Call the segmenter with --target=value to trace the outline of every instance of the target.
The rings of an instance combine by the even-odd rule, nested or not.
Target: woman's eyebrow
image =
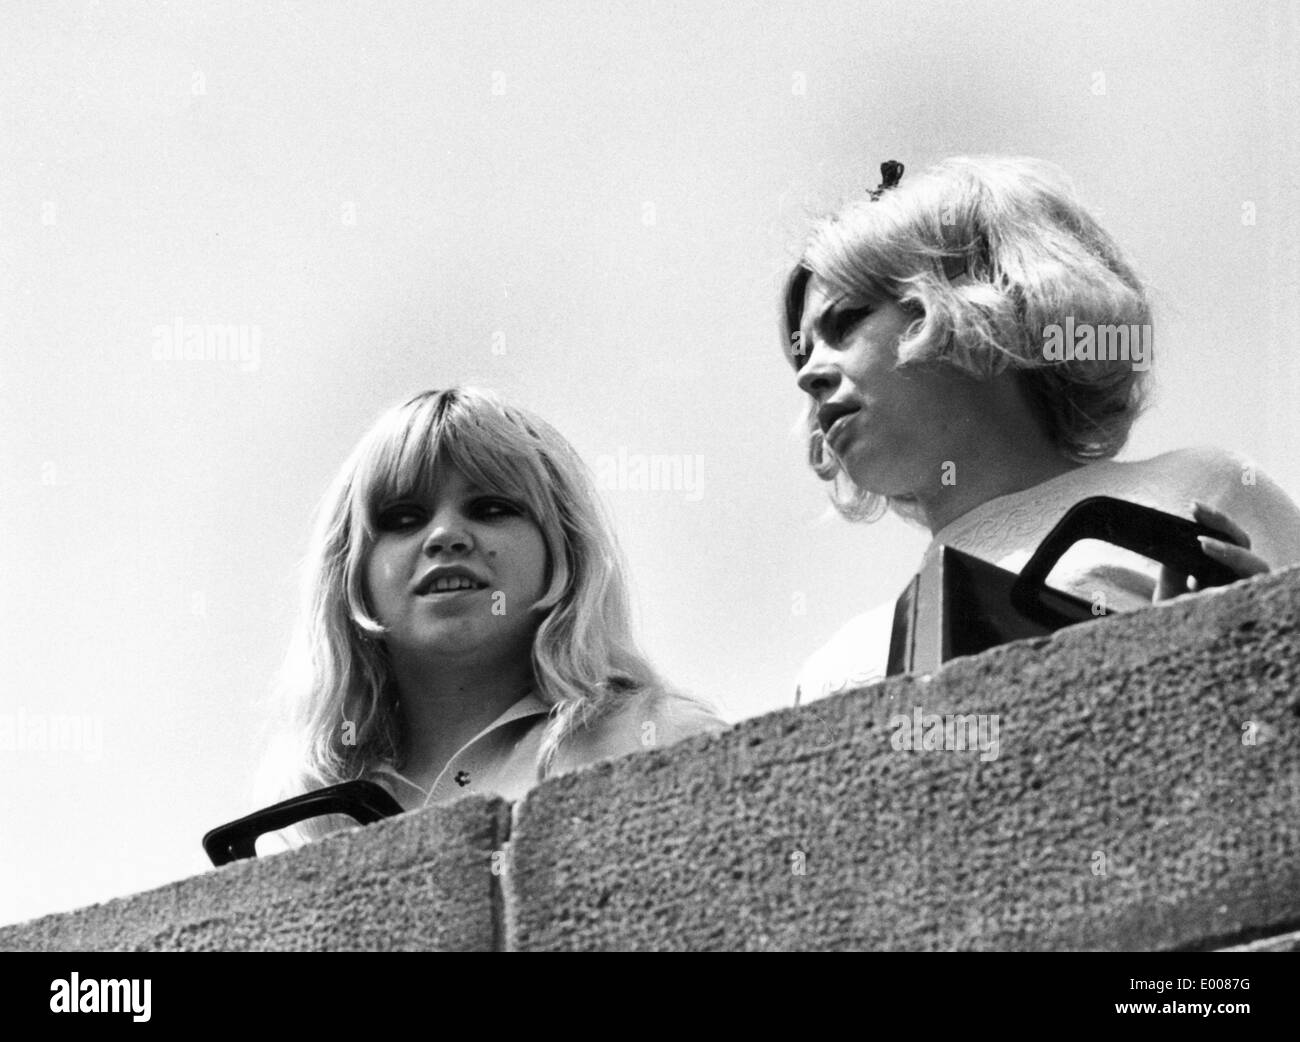
[[[842,295],[834,299],[827,301],[815,317],[812,323],[812,331],[823,339],[831,339],[828,335],[828,327],[841,311],[846,310],[844,306],[848,296]]]

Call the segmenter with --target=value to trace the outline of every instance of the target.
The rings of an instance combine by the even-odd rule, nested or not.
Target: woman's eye
[[[503,517],[520,516],[523,512],[522,508],[507,500],[495,498],[486,498],[475,501],[472,507],[472,516],[489,519]]]
[[[841,340],[855,327],[871,315],[875,309],[870,306],[863,306],[840,310],[835,310],[827,323],[828,332],[834,340]]]
[[[380,530],[387,531],[399,531],[416,526],[422,522],[423,512],[420,508],[409,505],[397,505],[381,510],[376,519]]]

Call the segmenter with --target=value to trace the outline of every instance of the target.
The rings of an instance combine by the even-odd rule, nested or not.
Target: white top
[[[596,762],[670,745],[687,737],[724,729],[728,724],[708,705],[695,698],[673,692],[649,689],[629,694],[586,726],[576,729],[562,742],[548,771],[540,763],[540,747],[552,710],[533,693],[527,694],[462,747],[443,768],[427,791],[386,763],[372,769],[371,779],[385,786],[406,810],[437,804],[471,793],[496,795],[515,802],[543,780]]]
[[[1017,573],[1065,512],[1082,499],[1101,494],[1127,500],[1191,519],[1191,500],[1198,500],[1228,516],[1251,537],[1253,551],[1275,569],[1300,563],[1300,511],[1275,482],[1236,454],[1208,446],[1173,451],[1139,462],[1100,461],[1080,467],[1025,490],[992,499],[961,516],[936,534],[927,552],[939,544],[950,546]],[[805,663],[796,687],[795,704],[807,703],[884,678],[895,605],[889,602],[851,620]],[[1088,599],[1104,591],[1108,610],[1125,611],[1151,605],[1160,566],[1128,551],[1092,540],[1072,547],[1051,575],[1051,583]]]

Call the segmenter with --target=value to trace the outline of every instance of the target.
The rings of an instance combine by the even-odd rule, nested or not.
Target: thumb
[[[1153,601],[1159,601],[1171,599],[1182,595],[1188,592],[1189,577],[1184,573],[1178,571],[1166,565],[1162,565],[1159,572]]]

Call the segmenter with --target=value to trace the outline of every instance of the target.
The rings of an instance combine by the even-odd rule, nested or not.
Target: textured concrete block
[[[746,721],[732,730],[559,778],[535,790],[516,808],[505,880],[507,945],[513,949],[1211,949],[1300,921],[1300,569],[955,661],[932,678],[901,678],[803,707]],[[900,749],[902,725],[920,709],[923,738],[944,738],[925,724],[927,715],[966,714],[998,722],[996,759],[977,749]]]
[[[238,862],[149,892],[0,929],[0,950],[92,951],[155,950],[490,950],[500,946],[499,891],[491,871],[491,854],[503,847],[509,830],[509,806],[496,798],[467,797],[447,806],[401,816],[339,834],[300,849],[253,861]]]
[[[1300,952],[1300,932],[1293,931],[1283,934],[1264,938],[1245,944],[1219,949],[1226,952],[1250,952],[1263,953]]]

